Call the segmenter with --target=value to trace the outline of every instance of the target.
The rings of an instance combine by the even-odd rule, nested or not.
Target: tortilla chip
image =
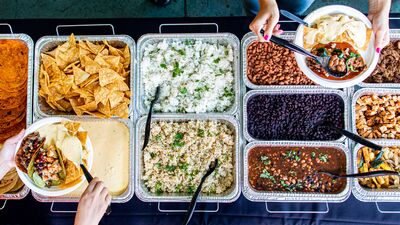
[[[81,69],[77,67],[73,67],[73,75],[75,79],[75,84],[78,85],[82,83],[90,77],[90,74]]]
[[[105,85],[116,82],[117,81],[122,81],[125,79],[118,74],[118,73],[111,69],[105,68],[101,68],[99,72],[99,76],[100,86],[104,87]]]

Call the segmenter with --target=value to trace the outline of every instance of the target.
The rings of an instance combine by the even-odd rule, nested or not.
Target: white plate
[[[304,74],[316,83],[326,87],[335,88],[344,88],[348,87],[353,86],[360,83],[368,77],[373,71],[378,63],[379,55],[376,51],[374,47],[374,33],[371,33],[370,41],[368,47],[365,51],[359,51],[368,66],[367,70],[355,77],[351,79],[343,80],[331,80],[321,77],[312,71],[306,64],[306,57],[295,52],[295,56],[297,63]],[[303,19],[309,24],[312,24],[318,19],[322,16],[326,15],[339,14],[344,14],[352,17],[365,23],[368,28],[372,27],[371,23],[367,17],[359,11],[353,8],[347,6],[339,5],[330,5],[318,9],[312,12],[307,16]],[[304,25],[300,25],[297,29],[295,38],[294,43],[300,46],[303,46],[304,29]]]
[[[46,196],[59,196],[67,194],[73,191],[83,184],[83,182],[87,182],[83,174],[81,178],[81,181],[73,186],[67,188],[61,189],[57,187],[45,188],[47,187],[41,188],[35,185],[32,179],[27,174],[23,172],[17,167],[16,168],[17,172],[19,176],[25,185],[33,191],[41,195]],[[71,121],[67,119],[55,117],[48,118],[42,119],[32,124],[25,132],[24,138],[29,134],[34,132],[43,126],[63,121]],[[86,142],[86,148],[88,152],[87,169],[90,171],[92,167],[93,159],[93,149],[89,136]],[[17,144],[16,148],[15,153],[16,154],[21,144],[22,140],[20,140]],[[83,129],[81,128],[78,130],[83,131]]]

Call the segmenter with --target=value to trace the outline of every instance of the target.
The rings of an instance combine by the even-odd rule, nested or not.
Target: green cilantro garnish
[[[175,61],[174,66],[172,73],[173,78],[174,77],[179,76],[182,72],[179,67],[179,64],[180,63],[176,62]]]
[[[181,87],[179,90],[180,93],[182,94],[186,94],[188,91],[186,87]]]
[[[174,142],[172,143],[172,147],[183,147],[185,144],[184,140],[183,142],[182,140],[184,136],[182,133],[176,133],[174,138]]]
[[[202,129],[198,129],[197,134],[197,136],[202,137],[206,136],[205,135],[205,131]]]
[[[168,172],[173,172],[176,168],[176,166],[171,165],[167,165],[166,167],[165,165],[165,170],[170,171]]]
[[[275,183],[276,183],[276,181],[274,177],[265,169],[264,168],[263,173],[260,174],[260,178],[270,179],[271,180]]]
[[[179,168],[184,171],[186,171],[188,167],[188,163],[181,163],[183,164],[179,164]]]
[[[161,182],[157,182],[155,185],[156,193],[160,194],[161,192],[162,194],[162,186]]]
[[[300,157],[297,151],[293,150],[287,150],[285,154],[285,158],[292,160],[300,161]]]
[[[269,157],[265,156],[262,156],[260,157],[262,162],[266,165],[269,165],[271,163],[271,159],[270,161]]]
[[[319,160],[323,162],[327,162],[328,160],[328,155],[326,154],[320,153],[318,159],[319,157]]]

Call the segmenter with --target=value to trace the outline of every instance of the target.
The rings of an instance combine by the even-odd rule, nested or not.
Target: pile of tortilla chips
[[[26,125],[26,109],[27,89],[28,67],[28,47],[24,42],[17,40],[0,40],[0,150],[4,141],[20,132]],[[22,181],[18,178],[16,171],[12,169],[0,182],[0,194],[18,191],[23,185]]]
[[[53,109],[65,112],[73,112],[77,115],[89,114],[102,118],[108,118],[112,116],[117,116],[123,118],[127,118],[129,114],[129,107],[131,96],[131,91],[128,85],[130,77],[130,65],[131,57],[129,48],[126,44],[123,48],[117,48],[112,46],[106,41],[95,43],[85,40],[76,41],[73,33],[67,42],[58,46],[52,51],[41,54],[41,64],[39,78],[40,86],[39,91],[39,95],[44,98],[48,105]]]

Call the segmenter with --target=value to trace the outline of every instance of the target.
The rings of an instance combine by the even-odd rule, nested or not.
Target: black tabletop
[[[199,204],[198,210],[219,211],[217,212],[199,212],[194,214],[191,224],[333,224],[400,224],[398,214],[379,213],[376,203],[364,203],[357,200],[352,196],[343,203],[336,204],[314,203],[268,203],[268,210],[273,211],[314,211],[327,212],[319,214],[295,213],[268,213],[266,203],[259,203],[251,202],[241,196],[236,202],[227,204]],[[48,35],[56,35],[56,26],[62,24],[113,24],[116,34],[126,34],[132,36],[137,41],[140,36],[147,33],[159,33],[159,24],[180,23],[216,23],[220,32],[229,32],[234,34],[240,39],[249,31],[248,26],[252,19],[247,17],[229,17],[224,18],[173,18],[141,19],[118,19],[62,20],[58,19],[52,20],[14,20],[0,21],[0,23],[8,23],[12,25],[14,33],[24,33],[30,35],[35,42],[41,37]],[[122,204],[113,204],[113,211],[111,215],[104,218],[100,224],[180,224],[183,219],[183,213],[169,212],[160,212],[159,208],[163,210],[184,209],[189,205],[185,203],[164,203],[160,205],[156,203],[143,203],[134,196],[129,202]],[[30,195],[24,199],[17,201],[8,201],[4,208],[0,212],[0,224],[73,224],[74,213],[55,213],[50,211],[51,203],[39,203]],[[73,32],[77,34],[112,34],[110,26],[92,28],[59,28],[60,35],[67,35]],[[202,26],[190,26],[164,27],[162,33],[183,32],[216,32],[216,27],[212,24]],[[52,211],[70,211],[76,209],[76,204],[66,203],[55,203]],[[381,210],[400,210],[400,206],[395,203],[378,203]],[[287,30],[294,30],[298,25],[293,23],[282,22],[282,29]],[[391,23],[391,28],[400,28],[400,19],[392,18]],[[8,32],[6,27],[0,25],[0,33]],[[395,18],[400,15],[391,15]]]

